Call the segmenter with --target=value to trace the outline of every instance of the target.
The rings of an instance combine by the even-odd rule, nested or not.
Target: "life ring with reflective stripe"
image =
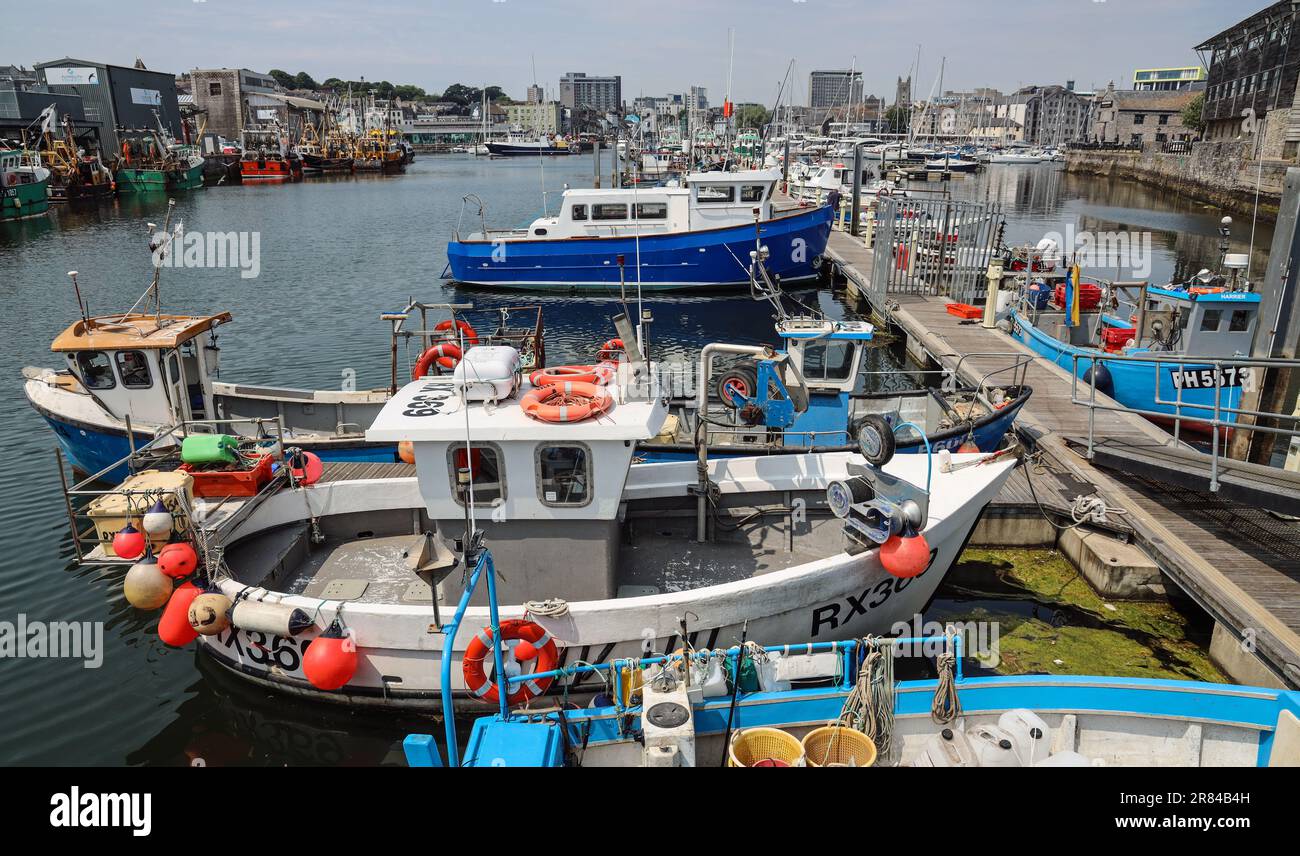
[[[455,331],[453,333],[453,320],[447,319],[434,326],[434,333],[445,333],[445,338],[454,342],[458,340],[460,334],[464,339],[466,345],[477,345],[479,341],[476,331],[469,323],[458,319],[454,321]]]
[[[431,347],[423,353],[412,370],[412,380],[418,380],[427,374],[432,364],[436,360],[439,366],[446,369],[454,369],[461,359],[463,355],[460,347],[450,342],[444,342]]]
[[[521,406],[525,414],[541,421],[556,423],[578,422],[605,411],[612,405],[612,397],[606,388],[590,383],[569,381],[535,388],[526,393],[521,400]]]
[[[558,648],[550,633],[536,623],[522,619],[509,619],[499,623],[502,640],[518,640],[520,644],[513,647],[509,653],[503,652],[503,658],[510,657],[517,663],[536,659],[535,674],[553,671],[558,665]],[[487,677],[487,663],[495,644],[490,628],[484,628],[471,641],[463,657],[463,675],[466,686],[473,697],[488,704],[499,702],[499,685]],[[507,696],[508,705],[516,705],[543,694],[554,680],[553,676],[528,680],[518,684],[518,688]]]
[[[608,340],[603,344],[598,352],[597,359],[602,362],[607,361],[616,361],[619,355],[626,352],[625,346],[621,338],[613,338]]]
[[[530,383],[535,387],[550,385],[567,382],[580,382],[604,385],[612,379],[614,372],[612,364],[606,362],[598,365],[575,365],[538,369],[529,376]]]

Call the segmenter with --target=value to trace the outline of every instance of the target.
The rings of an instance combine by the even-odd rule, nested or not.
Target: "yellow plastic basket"
[[[804,750],[798,739],[784,731],[774,728],[758,727],[740,731],[733,737],[728,750],[728,767],[781,766],[804,766]]]
[[[869,767],[876,762],[877,748],[871,739],[855,729],[839,726],[825,726],[809,732],[803,739],[802,746],[808,767],[840,766]]]

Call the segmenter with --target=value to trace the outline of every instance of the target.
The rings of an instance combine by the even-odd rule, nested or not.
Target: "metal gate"
[[[975,304],[983,301],[987,293],[987,268],[1001,239],[1005,217],[998,203],[977,203],[948,200],[923,200],[889,197],[878,202],[874,249],[874,266],[870,292],[874,299],[896,294],[943,295],[962,303]]]

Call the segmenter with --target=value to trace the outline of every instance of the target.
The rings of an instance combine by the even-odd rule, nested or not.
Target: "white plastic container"
[[[1050,753],[1052,731],[1045,721],[1032,711],[1024,708],[1005,711],[999,718],[997,725],[1010,735],[1017,756],[1022,766],[1032,766],[1047,758]]]
[[[912,762],[912,767],[975,767],[979,765],[973,749],[964,732],[950,728],[945,728],[940,732],[931,736],[924,745],[921,752]]]
[[[980,767],[1022,767],[1020,760],[1016,755],[1012,738],[1006,731],[995,725],[979,725],[969,730],[967,734],[971,747]]]
[[[468,349],[463,358],[454,369],[453,376],[454,382],[466,401],[499,401],[510,397],[518,389],[522,359],[515,348],[507,346],[476,346]]]

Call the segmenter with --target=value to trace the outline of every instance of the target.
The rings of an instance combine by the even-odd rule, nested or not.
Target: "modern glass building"
[[[1178,91],[1192,88],[1197,84],[1202,84],[1208,79],[1208,72],[1203,66],[1189,67],[1140,69],[1135,71],[1133,81],[1133,89],[1137,91]]]

